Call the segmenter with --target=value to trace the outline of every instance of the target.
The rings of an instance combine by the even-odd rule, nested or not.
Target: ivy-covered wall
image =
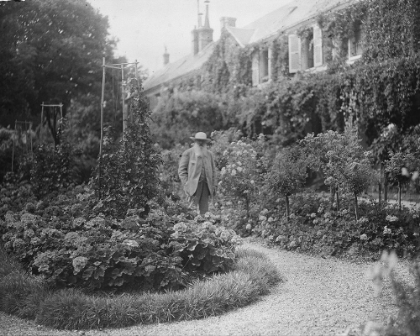
[[[323,31],[324,60],[328,67],[327,71],[316,73],[304,72],[291,76],[288,70],[288,47],[287,34],[282,32],[266,41],[241,48],[228,32],[224,32],[207,64],[199,72],[177,83],[178,90],[200,89],[216,94],[223,94],[223,108],[231,120],[246,134],[252,136],[262,132],[272,136],[275,142],[288,143],[302,137],[308,132],[319,132],[329,129],[343,129],[345,118],[356,119],[365,133],[368,143],[373,141],[387,125],[394,122],[404,133],[409,127],[420,123],[420,0],[365,0],[339,11],[320,15],[314,20]],[[260,88],[252,88],[252,54],[267,46],[272,46],[272,82]],[[363,57],[351,66],[346,64],[348,53],[348,40],[354,38],[355,31],[362,26]],[[303,26],[297,33],[301,35],[306,34]]]

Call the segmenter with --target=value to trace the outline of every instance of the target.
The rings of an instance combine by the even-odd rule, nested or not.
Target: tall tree
[[[115,43],[108,38],[108,20],[96,10],[85,0],[34,0],[25,2],[14,3],[9,2],[0,4],[0,69],[4,75],[0,80],[1,87],[7,88],[0,91],[0,123],[6,124],[23,112],[29,115],[39,115],[41,102],[50,103],[64,103],[63,116],[65,116],[71,99],[81,94],[85,95],[91,93],[95,82],[100,82],[102,72],[101,63],[103,55],[111,59]],[[48,126],[55,137],[53,115],[47,115]],[[58,138],[53,139],[58,143]]]

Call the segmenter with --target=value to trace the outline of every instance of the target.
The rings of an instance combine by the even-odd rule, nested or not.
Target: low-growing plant
[[[49,297],[40,305],[36,320],[40,324],[60,329],[89,329],[125,327],[137,324],[145,324],[197,319],[220,315],[232,309],[244,306],[257,300],[259,296],[268,292],[272,286],[282,280],[278,271],[274,266],[264,255],[246,252],[243,256],[238,255],[234,266],[234,270],[226,274],[215,275],[210,279],[204,281],[196,280],[187,288],[181,291],[168,291],[164,293],[145,294],[141,295],[131,294],[105,297],[101,296],[89,296],[77,290],[69,289],[59,291]]]
[[[197,272],[203,274],[210,274],[216,272],[226,272],[232,266],[235,256],[234,254],[235,248],[239,242],[239,238],[233,230],[230,230],[214,225],[215,221],[220,221],[220,216],[215,216],[207,213],[207,218],[197,218],[203,221],[199,226],[195,221],[186,221],[177,223],[174,227],[174,232],[171,236],[170,246],[180,253],[183,260],[187,260],[184,269],[191,272]]]
[[[351,194],[342,196],[343,205],[340,211],[329,210],[329,201],[327,196],[303,193],[294,195],[292,198],[290,218],[288,222],[277,209],[265,209],[260,212],[259,219],[251,228],[252,232],[265,238],[269,241],[286,249],[315,253],[329,254],[337,256],[356,257],[377,258],[383,250],[395,250],[399,256],[415,257],[420,251],[419,246],[420,229],[418,223],[420,212],[404,208],[400,212],[397,205],[389,206],[372,202],[362,202],[359,207],[360,217],[358,221],[354,221],[351,210],[352,206]]]
[[[24,212],[20,214],[7,213],[3,226],[7,231],[3,236],[7,251],[12,252],[34,272],[42,275],[52,284],[57,287],[79,287],[93,290],[100,289],[111,289],[120,290],[130,288],[140,290],[148,290],[177,289],[185,286],[192,278],[204,276],[217,272],[224,272],[229,269],[234,258],[233,253],[239,241],[235,233],[220,227],[220,217],[210,216],[203,224],[204,218],[189,219],[184,215],[175,214],[171,216],[166,215],[161,208],[154,209],[147,218],[139,218],[139,210],[130,210],[122,221],[98,215],[92,218],[83,215],[84,211],[78,208],[67,197],[59,197],[55,204],[70,203],[66,208],[54,205],[35,211],[38,215]],[[78,194],[79,199],[83,199],[83,194]]]

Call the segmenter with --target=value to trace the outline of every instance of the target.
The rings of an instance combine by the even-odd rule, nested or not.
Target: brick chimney
[[[221,30],[229,26],[230,27],[236,27],[236,18],[230,17],[221,17],[220,21],[221,25]]]
[[[201,27],[197,28],[198,33],[199,47],[199,51],[203,50],[209,43],[213,42],[213,30],[210,26],[209,19],[209,0],[205,0],[206,7],[205,20],[204,25]]]
[[[199,30],[202,26],[202,13],[200,13],[199,2],[199,0],[197,0],[197,26],[195,26],[191,33],[192,39],[192,51],[193,55],[197,54],[199,51]]]

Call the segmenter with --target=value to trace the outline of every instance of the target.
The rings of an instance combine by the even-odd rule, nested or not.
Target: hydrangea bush
[[[191,278],[226,271],[233,262],[235,246],[239,243],[239,238],[231,231],[220,227],[220,217],[211,216],[205,219],[194,218],[189,215],[181,215],[174,213],[170,216],[156,204],[147,218],[139,218],[139,210],[129,210],[123,220],[107,217],[83,205],[94,197],[93,191],[79,189],[80,193],[73,197],[74,193],[59,196],[47,206],[44,202],[38,202],[33,213],[24,210],[18,213],[9,211],[5,217],[5,221],[0,223],[5,232],[2,237],[6,251],[14,254],[27,265],[33,273],[43,275],[52,284],[58,287],[78,287],[94,289],[117,289],[130,288],[144,290],[176,289],[185,286]]]

